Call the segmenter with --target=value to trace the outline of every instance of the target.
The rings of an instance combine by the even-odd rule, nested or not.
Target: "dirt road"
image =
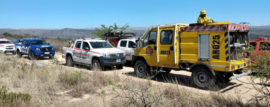
[[[252,96],[257,94],[257,91],[253,89],[253,85],[250,82],[250,76],[245,76],[231,81],[230,83],[223,86],[218,90],[213,92],[220,92],[220,93],[228,95],[237,97],[241,97],[243,100],[244,101],[249,100]],[[152,78],[153,83],[159,85],[168,84],[168,81],[171,80],[178,81],[179,86],[182,87],[183,87],[191,91],[203,93],[210,93],[210,91],[209,90],[205,90],[199,89],[192,87],[189,85],[191,77],[191,73],[186,71],[172,71],[166,78],[162,78],[164,77],[158,75],[158,76],[153,79]],[[122,75],[120,76],[132,76],[134,69],[130,66],[125,66],[124,69],[120,70],[117,70],[118,73]],[[45,58],[46,59],[40,59],[36,61],[38,65],[46,66],[52,64],[52,63],[54,60],[55,59],[49,60]],[[62,58],[61,53],[56,53],[55,58],[63,64],[65,64],[65,59]],[[84,68],[72,67],[70,67],[70,69],[79,70],[77,69],[87,72],[91,72],[93,71]],[[26,56],[25,59],[26,61],[30,61]],[[107,73],[111,73],[113,72],[107,71],[104,72]],[[135,81],[137,78],[138,80],[141,78],[138,78],[134,77]],[[63,65],[61,66],[68,67],[64,65]]]

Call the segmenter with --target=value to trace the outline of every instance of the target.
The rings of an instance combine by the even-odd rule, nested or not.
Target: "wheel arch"
[[[132,64],[131,62],[132,66],[135,66],[135,64],[137,60],[141,60],[145,61],[148,66],[149,66],[149,65],[145,59],[144,57],[140,56],[132,56]]]
[[[66,59],[68,56],[71,56],[72,60],[73,58],[73,57],[71,53],[66,53],[66,57],[65,55]]]
[[[191,66],[190,69],[191,73],[196,67],[201,67],[199,66],[204,67],[207,69],[215,76],[216,74],[212,68],[208,65],[204,63],[198,62],[200,63],[196,63]]]

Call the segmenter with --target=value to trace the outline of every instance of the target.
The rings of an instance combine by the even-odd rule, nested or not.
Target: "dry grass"
[[[10,56],[0,55],[0,77],[0,87],[5,86],[9,89],[8,92],[23,93],[27,93],[32,96],[28,105],[21,104],[21,106],[39,107],[56,106],[58,107],[63,106],[74,106],[78,107],[91,106],[105,106],[116,107],[131,106],[135,107],[144,106],[155,106],[160,107],[169,106],[167,107],[175,106],[179,107],[183,106],[187,107],[202,106],[226,106],[247,107],[264,106],[255,101],[251,101],[245,104],[240,98],[235,98],[231,96],[225,96],[222,94],[217,93],[207,94],[203,94],[190,91],[186,88],[180,87],[177,83],[171,84],[155,84],[150,80],[140,79],[132,77],[121,76],[116,72],[92,72],[88,70],[79,70],[74,67],[74,68],[62,66],[58,64],[47,64],[40,66],[33,62],[27,59]]]

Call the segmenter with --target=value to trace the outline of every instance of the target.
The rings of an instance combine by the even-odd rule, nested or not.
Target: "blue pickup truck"
[[[22,55],[28,55],[28,57],[32,60],[33,60],[43,57],[49,57],[50,59],[54,57],[55,53],[55,50],[53,46],[48,43],[47,43],[43,40],[39,38],[27,38],[25,39],[14,39],[14,43],[16,47],[17,55],[20,57],[22,57]]]

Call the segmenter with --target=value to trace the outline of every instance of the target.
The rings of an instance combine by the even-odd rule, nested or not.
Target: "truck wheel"
[[[135,62],[135,66],[134,69],[135,75],[141,78],[143,78],[151,75],[149,75],[149,70],[150,70],[148,65],[147,65],[145,61],[141,60],[139,60]]]
[[[22,55],[20,51],[18,49],[17,51],[17,55],[18,57],[22,57]]]
[[[99,71],[103,70],[101,65],[100,64],[99,60],[98,59],[94,59],[92,63],[92,67],[94,71]]]
[[[66,61],[66,65],[69,66],[73,66],[73,61],[71,56],[67,56]]]
[[[31,51],[28,55],[31,60],[35,60],[37,58],[33,55],[35,54]]]
[[[117,65],[116,68],[119,69],[123,69],[123,65]]]
[[[215,80],[214,75],[212,75],[211,71],[210,71],[204,67],[200,67],[202,66],[194,68],[191,72],[192,72],[192,83],[196,86],[202,89],[206,89],[211,87],[211,86],[215,84]]]

